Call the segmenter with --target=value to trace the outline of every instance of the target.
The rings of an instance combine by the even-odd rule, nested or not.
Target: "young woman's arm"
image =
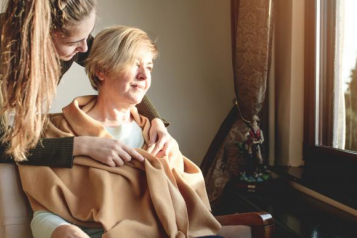
[[[112,167],[120,166],[134,158],[142,162],[145,159],[134,149],[129,147],[117,140],[108,138],[85,136],[78,137],[50,138],[45,138],[40,141],[35,148],[30,150],[26,161],[19,162],[22,164],[56,167],[73,168],[73,158],[78,155],[88,156],[102,163]],[[0,149],[0,163],[14,163],[14,160],[10,156],[5,153],[7,146],[1,144]]]
[[[59,138],[43,139],[37,144],[36,148],[30,150],[26,161],[21,162],[21,164],[36,165],[55,167],[64,167],[71,168],[73,165],[73,153],[74,137],[70,137],[66,138]],[[10,156],[5,153],[8,146],[1,143],[0,148],[0,163],[14,163],[14,161],[11,156]]]
[[[165,120],[161,118],[158,112],[147,96],[144,96],[144,97],[141,103],[137,105],[137,106],[139,113],[139,114],[143,115],[149,119],[151,121],[156,118],[160,118],[167,128],[168,125],[169,127],[169,123]]]

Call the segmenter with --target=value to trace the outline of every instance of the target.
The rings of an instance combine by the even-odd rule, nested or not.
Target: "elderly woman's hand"
[[[167,154],[170,149],[172,145],[172,138],[170,134],[168,133],[167,129],[161,119],[157,118],[156,118],[151,121],[151,127],[149,132],[150,140],[150,146],[155,143],[155,146],[152,151],[149,151],[152,155],[161,157]]]
[[[123,164],[129,161],[134,158],[140,161],[144,161],[144,157],[137,152],[137,151],[115,139],[109,138],[96,137],[86,136],[74,137],[74,149],[73,154],[74,156],[81,155],[85,155],[90,157],[98,161],[108,165],[112,167],[125,165]]]

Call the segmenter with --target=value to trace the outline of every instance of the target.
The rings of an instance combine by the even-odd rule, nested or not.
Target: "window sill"
[[[336,173],[332,175],[329,174],[333,169],[326,168],[327,164],[318,170],[315,168],[306,166],[302,167],[275,166],[270,169],[280,177],[285,179],[296,183],[318,194],[320,194],[349,208],[357,212],[357,189],[354,181],[348,179],[348,175],[344,176],[343,172],[336,176]],[[341,171],[340,169],[337,170]]]

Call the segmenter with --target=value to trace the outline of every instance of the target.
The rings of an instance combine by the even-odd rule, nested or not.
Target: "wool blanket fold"
[[[181,154],[178,145],[176,141],[167,156],[160,158],[153,156],[148,152],[153,149],[145,144],[143,148],[135,149],[146,158],[144,162],[133,160],[120,167],[109,167],[86,156],[77,156],[74,160],[73,169],[36,166],[18,165],[23,188],[34,211],[44,210],[52,212],[74,224],[87,227],[103,227],[105,232],[102,238],[117,238],[121,237],[138,238],[156,238],[163,237],[178,238],[203,236],[216,234],[220,228],[219,224],[211,213],[203,177],[199,168],[192,162]],[[96,103],[96,96],[86,96],[77,98],[69,105],[63,109],[63,113],[51,115],[49,124],[44,136],[49,138],[75,136],[95,136],[112,138],[111,136],[100,123],[86,114]],[[132,116],[142,129],[145,141],[148,143],[150,123],[148,119],[140,115],[135,108],[130,111]]]

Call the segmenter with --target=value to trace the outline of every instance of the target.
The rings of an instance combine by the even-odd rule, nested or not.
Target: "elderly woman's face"
[[[151,52],[145,48],[141,48],[138,53],[133,64],[129,64],[125,69],[123,73],[106,78],[103,82],[100,88],[99,92],[107,94],[110,93],[119,100],[127,105],[132,105],[140,103],[151,85],[151,72],[153,68],[153,57]]]

